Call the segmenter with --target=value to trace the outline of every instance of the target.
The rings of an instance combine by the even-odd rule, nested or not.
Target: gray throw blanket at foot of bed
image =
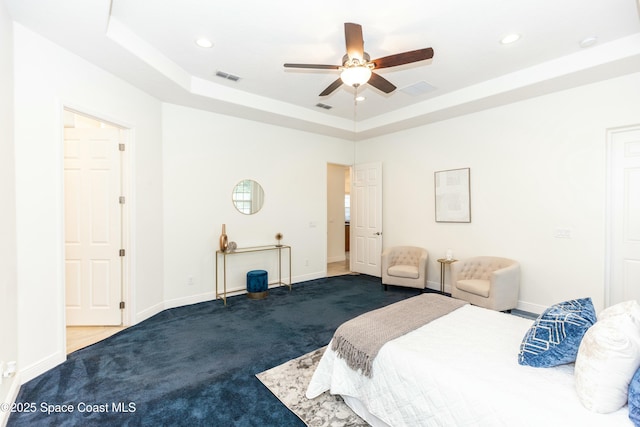
[[[381,347],[387,342],[414,330],[468,303],[467,302],[443,296],[439,294],[428,293],[413,297],[361,315],[342,324],[335,332],[332,341],[332,349],[337,352],[338,356],[346,361],[347,365],[356,371],[361,370],[364,375],[370,377],[373,361]]]

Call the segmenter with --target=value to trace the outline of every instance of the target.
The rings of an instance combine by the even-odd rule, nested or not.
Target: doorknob
[[[373,234],[377,236],[379,236],[383,234],[381,232],[377,232]]]

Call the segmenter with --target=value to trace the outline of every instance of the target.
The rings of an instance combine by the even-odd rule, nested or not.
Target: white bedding
[[[521,366],[517,363],[517,356],[522,338],[533,321],[511,315],[466,305],[416,330],[385,344],[381,349],[373,363],[373,378],[368,378],[353,371],[328,347],[315,372],[306,393],[308,398],[313,398],[325,391],[358,399],[370,413],[391,426],[554,426],[634,426],[629,419],[627,406],[612,414],[596,414],[584,408],[579,401],[575,391],[572,364],[551,368],[536,368]]]

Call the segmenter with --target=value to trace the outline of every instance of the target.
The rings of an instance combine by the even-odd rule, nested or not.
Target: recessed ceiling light
[[[359,96],[355,98],[356,101],[361,102],[365,100],[366,98],[363,96]]]
[[[590,47],[596,44],[598,40],[597,37],[593,36],[589,36],[591,37],[587,37],[580,41],[580,46],[581,48],[585,48]]]
[[[515,42],[519,40],[521,37],[519,34],[515,33],[511,34],[509,34],[503,37],[500,41],[501,44],[510,44]]]
[[[209,40],[206,38],[200,38],[195,41],[195,42],[199,47],[206,48],[211,48],[213,45],[213,43]]]

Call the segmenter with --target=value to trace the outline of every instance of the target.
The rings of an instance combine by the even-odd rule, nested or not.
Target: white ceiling
[[[235,1],[187,0],[4,0],[14,20],[163,101],[350,139],[362,139],[610,77],[640,71],[640,37],[639,0],[394,0],[339,1],[263,0]],[[344,21],[362,24],[366,51],[374,58],[431,46],[436,51],[432,60],[377,71],[399,88],[389,95],[366,85],[357,90],[367,100],[354,104],[354,88],[343,86],[325,98],[317,95],[338,77],[338,71],[285,69],[284,62],[340,65],[345,52]],[[515,44],[501,45],[500,37],[513,32],[523,35]],[[194,39],[205,36],[215,44],[210,50],[197,47]],[[236,83],[216,76],[217,70],[241,77]],[[579,42],[588,37],[597,37],[597,44],[582,49]],[[406,90],[417,84],[431,90],[411,95]],[[328,110],[315,107],[320,102],[334,107]]]

